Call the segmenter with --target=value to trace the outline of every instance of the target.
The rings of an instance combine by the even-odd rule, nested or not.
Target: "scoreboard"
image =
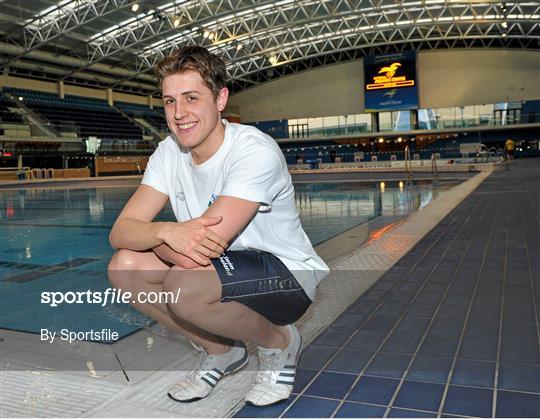
[[[388,111],[412,109],[418,108],[418,91],[416,69],[416,51],[407,51],[405,52],[373,56],[368,56],[364,58],[364,85],[365,107],[366,112]]]

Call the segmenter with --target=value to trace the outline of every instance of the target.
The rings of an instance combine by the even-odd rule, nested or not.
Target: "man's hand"
[[[210,264],[210,259],[220,257],[224,252],[228,246],[227,242],[207,227],[218,225],[222,220],[222,216],[208,217],[202,216],[185,222],[179,223],[172,222],[163,224],[159,235],[164,243],[169,246],[172,250],[189,258],[202,266],[206,266]]]

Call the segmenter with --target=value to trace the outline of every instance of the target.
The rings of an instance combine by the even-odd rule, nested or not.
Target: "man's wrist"
[[[169,222],[155,222],[153,223],[154,227],[154,235],[158,240],[161,243],[166,243],[167,233],[168,229],[167,228],[167,224],[168,226]]]

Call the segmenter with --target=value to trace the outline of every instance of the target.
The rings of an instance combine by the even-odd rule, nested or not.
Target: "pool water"
[[[42,328],[57,331],[64,328],[77,331],[109,329],[119,332],[120,337],[129,335],[152,321],[126,304],[65,304],[54,308],[41,302],[41,293],[45,291],[102,291],[109,287],[105,269],[113,253],[108,242],[108,236],[115,219],[136,188],[112,188],[53,189],[45,188],[0,191],[0,328],[39,333]],[[303,227],[314,245],[367,221],[381,215],[402,215],[427,205],[437,191],[430,182],[418,182],[408,189],[398,182],[374,183],[340,183],[296,184],[296,201]],[[171,208],[166,206],[157,220],[175,220]],[[448,188],[454,184],[440,184],[438,188]]]

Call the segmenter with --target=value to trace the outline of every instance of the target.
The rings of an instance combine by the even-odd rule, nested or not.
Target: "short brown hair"
[[[188,71],[195,71],[199,73],[206,86],[212,91],[216,98],[222,89],[226,86],[227,76],[226,66],[223,60],[218,56],[211,53],[205,48],[201,46],[186,46],[178,49],[162,59],[155,67],[154,72],[161,86],[164,78],[171,75]]]

